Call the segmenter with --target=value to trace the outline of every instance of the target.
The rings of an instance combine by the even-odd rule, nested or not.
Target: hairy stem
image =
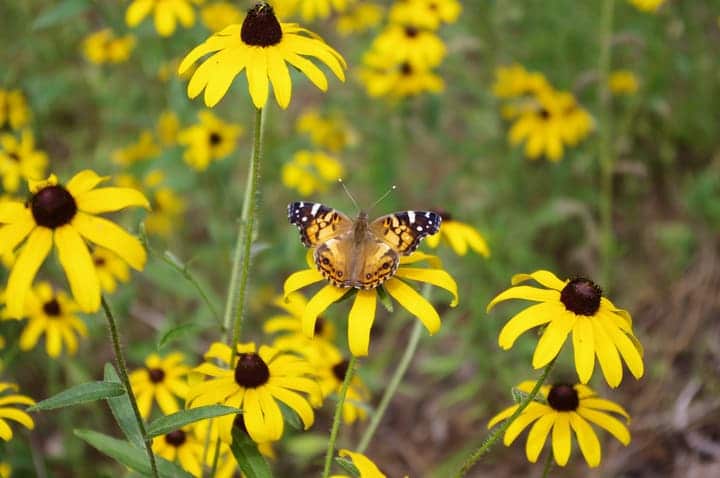
[[[338,399],[334,414],[332,426],[326,454],[324,468],[322,478],[328,478],[329,476],[336,443],[342,417],[343,408],[348,389],[353,377],[357,360],[355,356],[352,356],[349,361],[346,373],[342,384],[338,394]]]

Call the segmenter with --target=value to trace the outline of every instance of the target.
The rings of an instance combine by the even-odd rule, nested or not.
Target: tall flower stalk
[[[352,355],[349,361],[343,382],[338,393],[338,399],[335,410],[325,460],[322,478],[328,478],[329,476],[336,443],[342,417],[342,413],[346,395],[354,374],[356,365],[357,357]]]

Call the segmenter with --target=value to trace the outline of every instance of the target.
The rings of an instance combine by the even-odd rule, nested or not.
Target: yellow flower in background
[[[48,161],[46,153],[35,149],[35,143],[33,133],[29,130],[24,130],[19,139],[12,134],[1,134],[0,139],[0,173],[3,189],[7,192],[14,193],[18,190],[21,180],[38,180],[44,177]]]
[[[266,3],[259,3],[249,11],[241,25],[232,25],[217,33],[191,51],[183,60],[179,68],[180,75],[204,55],[214,53],[197,68],[189,83],[187,93],[190,98],[195,98],[205,89],[204,100],[208,108],[216,105],[228,90],[234,78],[245,69],[251,98],[256,108],[264,108],[267,101],[270,82],[272,85],[275,97],[281,108],[287,108],[291,98],[292,83],[287,63],[302,71],[321,91],[326,91],[328,85],[325,75],[308,57],[315,57],[327,66],[342,82],[345,78],[344,71],[347,66],[341,55],[313,33],[295,24],[279,23],[271,6]]]
[[[284,186],[295,190],[302,196],[308,196],[314,193],[326,191],[329,185],[334,183],[345,173],[341,163],[337,159],[322,152],[302,150],[293,154],[291,161],[283,165],[282,170],[282,181]]]
[[[453,219],[451,215],[446,211],[438,212],[442,218],[442,226],[438,234],[433,235],[426,237],[426,244],[432,248],[437,248],[441,242],[447,242],[456,254],[462,256],[467,254],[468,248],[481,255],[486,258],[490,256],[490,251],[486,241],[482,235],[473,226]]]
[[[318,385],[312,377],[314,372],[308,362],[293,354],[284,353],[274,348],[262,345],[257,351],[254,343],[238,344],[236,357],[231,362],[232,352],[230,346],[217,342],[212,344],[205,356],[205,362],[192,371],[212,377],[192,387],[187,398],[189,408],[215,404],[221,404],[242,409],[242,420],[250,437],[257,443],[276,441],[283,437],[284,421],[278,402],[282,402],[297,413],[306,430],[314,423],[314,413],[306,397],[299,393],[318,394]],[[227,443],[232,441],[231,434],[235,415],[227,415],[216,419],[221,439]],[[231,368],[222,368],[216,365],[217,360]]]
[[[83,40],[83,52],[88,61],[96,64],[113,63],[121,63],[128,60],[135,46],[136,41],[133,35],[127,35],[117,38],[111,28],[106,28],[90,34]]]
[[[167,37],[174,34],[178,20],[185,28],[193,27],[195,20],[195,13],[189,0],[133,0],[126,10],[125,20],[127,25],[132,28],[138,26],[152,11],[154,14],[154,23],[156,31],[160,36]]]
[[[395,64],[406,62],[418,69],[431,68],[438,66],[442,61],[446,53],[445,44],[435,32],[424,30],[412,24],[390,24],[375,38],[371,46],[372,55],[382,56],[382,62]]]
[[[394,23],[405,24],[412,24],[424,28],[435,30],[443,23],[447,24],[456,22],[462,9],[460,2],[457,0],[400,0],[394,2],[389,14],[390,21]]]
[[[629,70],[614,70],[609,77],[609,87],[611,92],[616,95],[631,95],[636,93],[639,88],[639,82],[635,73]]]
[[[600,443],[591,423],[606,430],[626,447],[630,441],[630,434],[625,424],[616,418],[611,413],[622,416],[628,423],[630,418],[624,408],[614,402],[598,397],[594,391],[585,385],[556,384],[542,386],[538,395],[545,403],[534,401],[529,404],[505,431],[504,444],[508,447],[528,426],[532,425],[526,443],[526,456],[530,462],[535,463],[541,452],[549,435],[551,435],[552,451],[556,463],[560,466],[565,466],[570,458],[572,443],[572,431],[575,435],[581,452],[590,467],[597,467],[601,461],[601,448]],[[502,411],[490,420],[487,428],[491,428],[511,416],[520,405],[516,404]],[[523,392],[530,393],[534,386],[534,381],[525,381],[516,387]]]
[[[151,414],[153,403],[157,402],[164,415],[168,415],[179,411],[178,399],[186,399],[188,392],[187,376],[190,370],[184,362],[185,358],[181,353],[172,353],[163,358],[156,354],[152,354],[146,358],[144,368],[133,371],[129,375],[131,386],[137,397],[138,407],[143,418],[147,419]]]
[[[20,90],[8,90],[0,89],[0,129],[8,125],[11,129],[16,130],[23,128],[30,122],[30,110],[27,104],[27,100]]]
[[[154,234],[164,237],[169,237],[173,231],[182,225],[182,217],[186,210],[186,203],[183,197],[165,184],[165,174],[160,170],[154,170],[147,172],[141,184],[131,175],[120,175],[116,182],[118,186],[142,190],[149,196],[151,210],[147,214],[144,221],[146,231],[150,234]]]
[[[281,0],[277,3],[283,4],[283,13],[288,16],[291,16],[298,11],[303,21],[308,22],[312,22],[318,19],[326,19],[334,12],[344,12],[353,0]]]
[[[193,66],[189,68],[183,73],[179,75],[177,73],[181,58],[174,58],[167,61],[162,62],[158,68],[157,73],[157,78],[163,82],[168,82],[172,78],[177,76],[182,80],[189,80],[192,75],[195,71],[195,67]]]
[[[270,335],[277,334],[281,337],[306,337],[302,332],[302,316],[307,306],[307,299],[300,293],[294,292],[289,294],[285,297],[281,295],[272,300],[274,305],[284,310],[285,313],[273,315],[263,323],[263,332]],[[332,343],[335,336],[335,327],[331,322],[327,321],[320,317],[315,324],[315,332],[314,336]]]
[[[402,279],[428,283],[444,289],[453,294],[452,308],[458,304],[457,283],[447,272],[442,269],[439,260],[434,256],[427,255],[419,252],[407,256],[400,256],[400,265],[394,275],[377,288],[366,290],[360,290],[352,288],[343,288],[328,284],[318,291],[308,302],[301,319],[304,334],[309,337],[314,337],[316,320],[329,306],[338,301],[351,291],[356,292],[348,318],[348,340],[351,353],[356,356],[364,356],[368,354],[371,327],[375,319],[377,299],[381,291],[393,298],[405,309],[420,320],[432,336],[439,330],[441,323],[440,317],[432,304]],[[313,264],[308,269],[299,271],[289,275],[284,284],[284,292],[285,296],[302,288],[326,280]],[[431,268],[407,266],[426,260],[437,267]]]
[[[384,10],[382,6],[371,3],[363,2],[351,4],[346,10],[337,17],[336,24],[336,30],[342,36],[348,36],[352,34],[361,33],[371,29],[379,24],[383,18]]]
[[[27,396],[15,393],[18,389],[17,384],[5,382],[0,382],[0,437],[5,441],[9,441],[13,436],[13,432],[8,423],[8,418],[21,424],[30,430],[34,429],[34,422],[30,415],[24,411],[17,408],[8,406],[9,405],[34,405],[35,401],[31,398]]]
[[[130,271],[128,265],[114,253],[107,249],[100,247],[95,247],[92,252],[92,257],[100,284],[102,290],[107,293],[114,293],[117,288],[117,282],[128,282],[130,278]]]
[[[124,148],[121,148],[114,151],[112,157],[113,162],[121,166],[126,167],[140,161],[144,161],[155,157],[159,155],[161,151],[160,147],[156,142],[152,131],[146,130],[140,133],[138,141]]]
[[[614,388],[620,384],[623,376],[623,360],[635,378],[643,377],[644,369],[641,347],[632,330],[632,319],[627,311],[617,308],[610,300],[603,296],[600,288],[589,279],[579,278],[563,281],[548,271],[540,270],[530,274],[518,274],[512,277],[512,287],[497,295],[487,306],[488,313],[497,303],[511,299],[521,299],[539,302],[514,316],[501,330],[498,341],[503,350],[511,348],[518,337],[529,329],[547,324],[536,346],[531,365],[536,369],[546,366],[558,355],[569,334],[572,333],[575,368],[582,383],[587,383],[593,375],[596,355],[607,384]],[[532,279],[545,288],[539,288],[520,284]]]
[[[364,454],[352,452],[346,449],[341,449],[338,454],[342,457],[349,458],[358,471],[359,473],[359,478],[386,478],[385,474],[381,472],[379,468],[366,456]],[[331,475],[331,478],[351,478],[346,475]]]
[[[0,462],[0,478],[10,478],[11,476],[12,470],[11,466],[7,463],[3,462]]]
[[[187,426],[153,439],[152,448],[153,452],[158,456],[172,462],[176,462],[187,472],[198,478],[202,478],[203,462],[206,461],[208,465],[212,465],[212,452],[208,453],[208,460],[203,460],[206,441],[204,436],[201,436],[195,432],[195,427]]]
[[[100,306],[100,283],[86,240],[111,250],[136,270],[142,270],[146,261],[146,252],[139,240],[111,221],[97,215],[117,211],[133,206],[150,207],[147,199],[139,192],[132,189],[111,187],[95,188],[102,182],[110,178],[99,176],[91,170],[84,170],[72,177],[65,185],[59,184],[55,175],[51,175],[46,181],[29,181],[30,196],[26,202],[5,201],[0,204],[0,255],[14,250],[19,244],[24,243],[10,272],[6,289],[7,311],[10,316],[22,317],[27,293],[38,270],[54,247],[57,251],[58,258],[66,275],[75,300],[83,312],[95,312]]]
[[[326,116],[322,116],[317,110],[311,109],[304,112],[296,121],[296,130],[301,133],[308,135],[315,146],[326,149],[332,152],[336,153],[348,146],[354,144],[355,140],[354,133],[343,117],[336,114]]]
[[[543,74],[539,72],[531,72],[527,70],[520,64],[516,63],[509,65],[496,68],[495,73],[495,79],[492,88],[493,93],[496,97],[505,99],[518,97],[529,94],[538,94],[551,88],[547,80]]]
[[[41,336],[45,334],[45,348],[48,355],[53,358],[59,357],[64,345],[69,355],[73,355],[77,352],[78,344],[77,336],[87,337],[88,332],[85,323],[75,315],[78,310],[77,306],[64,291],[55,291],[48,282],[40,282],[27,296],[25,314],[28,320],[19,339],[20,350],[26,351],[35,348]]]
[[[241,125],[230,123],[226,123],[213,114],[210,110],[198,112],[200,122],[181,131],[178,136],[178,143],[184,146],[183,160],[197,171],[205,171],[212,160],[217,160],[225,158],[234,151],[237,145],[237,141],[243,130]]]
[[[631,4],[639,10],[650,13],[654,13],[664,4],[665,0],[629,0]]]
[[[387,63],[378,56],[366,56],[364,62],[366,66],[359,73],[360,79],[364,83],[367,94],[372,97],[387,97],[391,99],[398,99],[422,94],[427,92],[432,93],[438,93],[444,91],[444,80],[429,69],[416,67],[407,62],[397,64]]]
[[[222,1],[220,2],[214,2],[202,7],[201,14],[201,20],[206,27],[213,32],[218,32],[230,25],[242,22],[244,16],[242,12],[232,3]]]
[[[167,146],[172,146],[177,143],[177,139],[180,129],[180,122],[178,116],[172,111],[163,111],[158,118],[156,126],[157,135],[162,145]]]

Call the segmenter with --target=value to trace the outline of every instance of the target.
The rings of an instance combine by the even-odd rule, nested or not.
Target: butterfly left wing
[[[420,242],[425,236],[434,234],[438,232],[442,221],[440,215],[431,211],[403,211],[381,216],[370,223],[369,228],[376,236],[402,255],[408,255],[417,249]]]
[[[349,217],[337,210],[318,203],[300,201],[288,204],[288,216],[289,222],[296,225],[300,233],[302,243],[307,247],[314,247],[344,233],[352,230],[352,221]]]

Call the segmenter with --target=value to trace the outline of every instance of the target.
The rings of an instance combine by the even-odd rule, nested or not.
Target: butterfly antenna
[[[347,195],[350,199],[358,212],[362,211],[361,210],[361,209],[356,201],[343,181],[342,178],[338,178],[338,181],[344,190]]]
[[[392,185],[381,197],[372,204],[368,211],[369,212],[370,211],[388,196],[395,190],[397,189],[397,185]]]

